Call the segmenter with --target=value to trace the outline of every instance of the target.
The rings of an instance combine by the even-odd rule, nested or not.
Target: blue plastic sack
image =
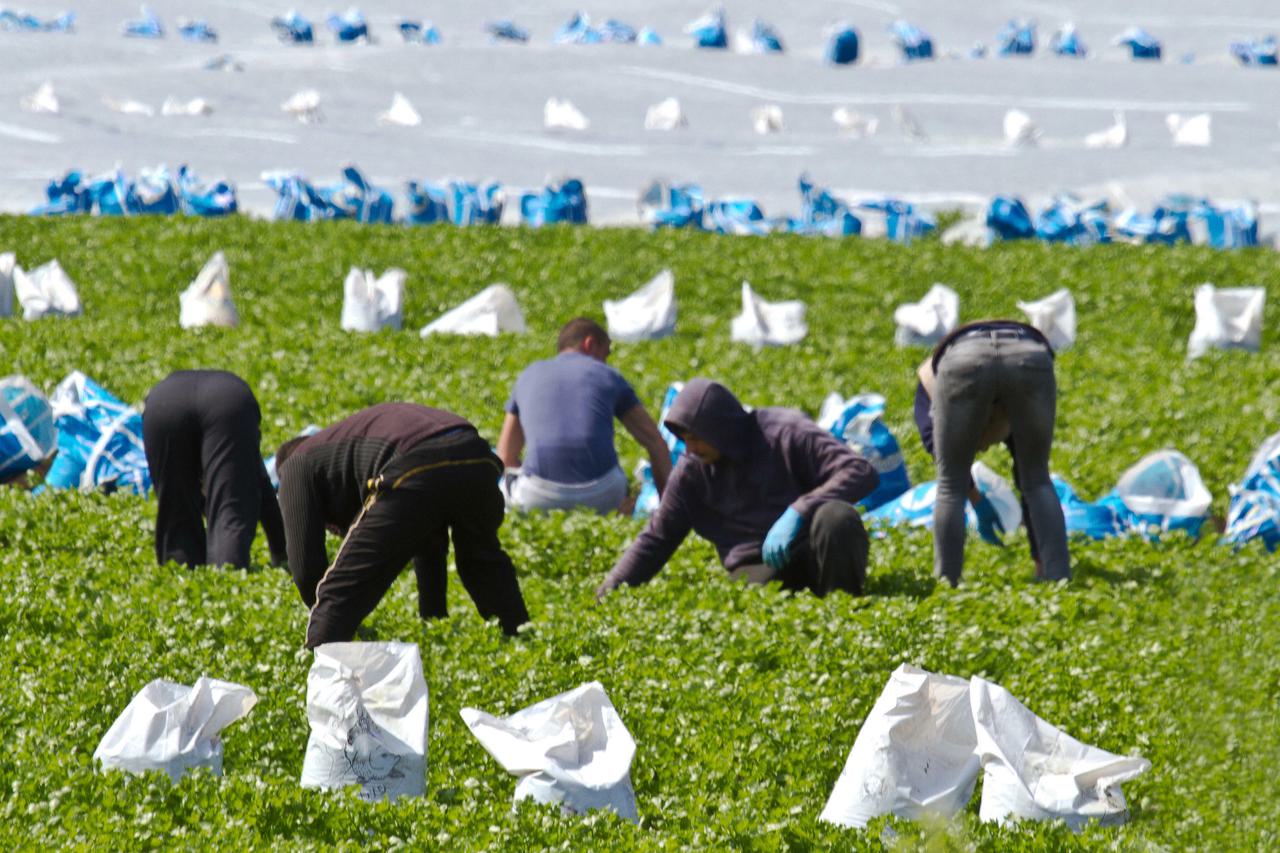
[[[68,33],[74,30],[76,16],[75,12],[65,12],[53,19],[43,20],[28,12],[17,12],[4,8],[0,8],[0,30],[20,32],[57,32]]]
[[[607,20],[600,26],[600,31],[603,41],[610,43],[635,43],[639,37],[635,28],[621,21],[612,18]]]
[[[660,35],[653,28],[645,26],[641,29],[637,35],[636,41],[639,45],[655,47],[663,45],[663,41]]]
[[[224,181],[208,183],[201,182],[197,175],[184,164],[178,168],[177,185],[182,212],[187,215],[203,217],[219,217],[238,213],[238,202],[234,185]]]
[[[1003,56],[1028,56],[1034,53],[1036,39],[1035,26],[1034,22],[1022,20],[1012,20],[1007,23],[997,36],[998,53]]]
[[[1037,235],[1030,214],[1021,200],[1015,197],[1003,196],[995,196],[990,202],[986,216],[986,225],[998,239],[1007,240],[1029,239]]]
[[[23,376],[10,376],[0,380],[0,484],[33,468],[49,456],[56,449],[57,437],[50,402]]]
[[[329,205],[330,218],[354,220],[363,223],[378,223],[389,224],[393,221],[394,201],[392,195],[386,190],[371,184],[355,166],[348,166],[343,169],[343,181],[327,186],[318,188],[317,192]]]
[[[1192,216],[1203,222],[1206,228],[1206,243],[1214,248],[1225,249],[1259,246],[1257,206],[1250,201],[1231,208],[1218,208],[1207,200],[1202,200],[1191,210]]]
[[[66,173],[62,178],[51,180],[46,189],[46,202],[31,209],[31,215],[44,216],[91,213],[93,205],[88,184],[79,170],[73,170]]]
[[[263,182],[277,193],[277,199],[273,212],[273,219],[280,221],[313,221],[333,218],[329,202],[307,181],[300,174],[287,172],[269,172],[262,175]]]
[[[833,237],[855,236],[861,233],[861,221],[853,214],[845,203],[837,199],[825,189],[816,187],[806,174],[798,180],[801,197],[801,216],[786,221],[786,227],[789,232],[806,235],[819,235]]]
[[[900,20],[890,25],[889,30],[902,53],[904,61],[913,61],[930,59],[934,58],[934,48],[932,38],[917,26],[906,21]]]
[[[587,201],[584,187],[581,181],[576,179],[568,179],[562,183],[550,185],[538,191],[523,193],[520,199],[521,220],[523,224],[533,227],[559,223],[578,224],[588,224]]]
[[[125,21],[122,27],[123,35],[130,37],[156,39],[164,37],[164,31],[162,22],[145,4],[141,9],[141,18],[137,20]]]
[[[181,38],[188,41],[207,43],[216,43],[218,39],[218,34],[206,20],[180,20],[178,24],[178,31]]]
[[[305,18],[296,10],[292,10],[285,15],[273,18],[271,22],[271,27],[282,42],[296,44],[314,44],[314,30],[310,21]]]
[[[128,214],[128,197],[130,189],[130,183],[122,170],[119,169],[97,176],[89,181],[88,190],[93,209],[98,215],[109,216],[123,216]]]
[[[1085,58],[1088,54],[1087,48],[1081,39],[1075,25],[1071,23],[1067,23],[1054,33],[1050,43],[1051,50],[1055,55],[1077,58]]]
[[[1115,513],[1121,529],[1156,541],[1165,532],[1182,531],[1194,538],[1199,536],[1202,525],[1207,519],[1212,498],[1193,463],[1178,451],[1166,450],[1150,454],[1128,469],[1121,477],[1115,489],[1098,501],[1098,505],[1111,508]]]
[[[482,224],[499,224],[504,207],[504,198],[500,184],[492,182],[477,185],[469,182],[455,181],[448,184],[452,196],[451,219],[455,225],[464,226]]]
[[[910,490],[910,481],[900,447],[895,437],[884,423],[885,399],[882,395],[871,393],[860,394],[846,400],[833,393],[824,402],[818,418],[818,424],[871,463],[879,475],[879,483],[876,489],[856,505],[863,512],[875,509]]]
[[[451,221],[448,204],[451,195],[445,186],[426,182],[408,181],[405,186],[409,207],[406,220],[409,224],[422,225],[447,223]]]
[[[1237,546],[1254,539],[1261,539],[1268,551],[1275,551],[1280,544],[1280,432],[1265,440],[1255,453],[1241,482],[1230,486],[1230,501],[1223,541]]]
[[[937,481],[929,481],[915,486],[863,515],[864,521],[871,527],[899,526],[932,529],[934,506],[936,502]],[[1006,532],[1014,531],[1022,522],[1020,503],[1008,482],[977,461],[971,469],[974,482],[978,490],[994,507]],[[966,524],[970,530],[977,530],[977,516],[966,500],[965,510]]]
[[[142,439],[142,418],[136,409],[129,407],[82,373],[76,370],[61,382],[50,398],[57,432],[57,454],[45,480],[48,487],[85,490],[125,490],[144,497],[152,486]]]
[[[668,387],[664,395],[658,420],[659,433],[668,447],[672,466],[677,464],[681,455],[685,452],[685,443],[666,428],[665,421],[670,409],[683,386],[683,382],[672,382]],[[640,464],[636,474],[642,483],[633,512],[633,518],[646,518],[657,509],[660,499],[649,462],[645,461]]]
[[[128,183],[126,199],[126,210],[129,215],[174,215],[180,211],[181,205],[169,171],[164,165],[151,170],[142,170],[136,180]]]
[[[398,28],[404,42],[416,44],[434,45],[440,43],[441,37],[439,30],[430,22],[424,23],[415,20],[405,19],[399,23]]]
[[[930,215],[925,212],[916,210],[910,203],[897,199],[864,200],[858,203],[857,209],[876,212],[884,215],[886,237],[892,241],[909,245],[914,241],[936,230],[936,223]]]
[[[1091,503],[1081,499],[1066,481],[1054,475],[1052,480],[1060,504],[1061,504],[1068,533],[1077,533],[1085,535],[1094,540],[1098,540],[1121,535],[1124,529],[1113,507],[1102,503]]]
[[[686,228],[703,229],[705,205],[702,188],[695,183],[675,184],[656,181],[641,193],[640,204],[644,218],[656,228]]]
[[[757,53],[784,53],[784,48],[781,38],[773,26],[758,19],[753,22],[750,40],[752,50]]]
[[[695,47],[711,49],[724,49],[728,47],[728,40],[724,9],[719,5],[709,12],[689,23],[685,28],[685,32],[694,37]]]
[[[1133,60],[1159,60],[1162,56],[1162,48],[1160,42],[1144,30],[1138,27],[1132,27],[1117,36],[1113,41],[1114,45],[1129,47]]]
[[[1035,236],[1047,242],[1071,245],[1091,245],[1111,242],[1108,226],[1106,201],[1098,202],[1092,205],[1083,205],[1075,196],[1063,195],[1054,198],[1050,205],[1040,212],[1035,218]]]
[[[829,36],[825,54],[826,61],[832,64],[840,65],[855,64],[859,56],[859,37],[857,31],[850,26],[842,24],[837,26]]]
[[[603,37],[600,31],[591,26],[589,16],[584,11],[576,11],[569,20],[554,33],[552,40],[554,44],[597,44],[603,42]]]
[[[1276,36],[1272,35],[1263,39],[1246,42],[1232,42],[1229,46],[1229,51],[1242,65],[1269,66],[1277,66],[1279,55]]]
[[[529,41],[529,32],[519,27],[509,19],[503,19],[497,21],[487,22],[484,27],[493,40],[503,40],[524,43]]]
[[[1197,201],[1181,196],[1169,196],[1150,214],[1144,214],[1132,208],[1123,211],[1114,218],[1113,225],[1117,232],[1135,242],[1143,243],[1172,245],[1192,242],[1188,220]]]
[[[772,229],[772,225],[766,218],[758,203],[748,198],[730,198],[712,201],[705,210],[707,228],[719,234],[736,235],[767,235]]]
[[[367,22],[362,12],[358,9],[353,7],[341,15],[333,14],[329,15],[326,21],[327,25],[339,41],[345,43],[350,43],[362,40],[368,40],[369,34]]]

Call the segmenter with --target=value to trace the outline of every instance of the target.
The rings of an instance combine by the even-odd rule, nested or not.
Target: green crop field
[[[1034,585],[1022,533],[1002,550],[971,540],[961,589],[935,584],[928,533],[893,531],[873,544],[867,596],[818,598],[730,584],[708,545],[692,538],[654,583],[595,602],[592,592],[640,523],[578,514],[509,518],[502,534],[518,568],[534,624],[513,641],[479,618],[456,582],[448,621],[420,623],[409,572],[367,622],[361,638],[418,642],[432,702],[426,797],[387,805],[298,787],[305,741],[306,613],[286,573],[270,568],[259,537],[252,572],[155,566],[152,548],[154,502],[123,495],[0,493],[0,848],[9,849],[396,847],[478,850],[721,849],[1260,850],[1280,847],[1280,608],[1278,558],[1254,544],[1234,553],[1215,538],[1073,543],[1074,580]],[[940,246],[600,230],[425,229],[172,220],[0,220],[0,251],[14,250],[26,269],[56,257],[81,289],[81,318],[0,321],[3,373],[23,373],[47,390],[77,368],[132,404],[172,369],[203,366],[235,370],[254,387],[264,410],[264,454],[307,423],[326,424],[370,403],[401,399],[457,410],[496,441],[503,401],[524,364],[550,354],[559,324],[633,290],[665,266],[674,270],[681,313],[675,337],[616,348],[613,360],[655,412],[668,381],[703,374],[723,381],[748,404],[796,406],[814,414],[827,392],[881,391],[889,399],[887,420],[905,449],[913,482],[933,477],[910,420],[915,368],[924,351],[894,348],[892,310],[941,280],[960,292],[962,317],[1019,316],[1014,303],[1070,287],[1079,307],[1080,338],[1058,361],[1059,419],[1052,467],[1092,500],[1145,452],[1172,446],[1199,464],[1219,518],[1255,447],[1280,427],[1280,340],[1265,332],[1262,353],[1217,352],[1185,362],[1195,284],[1264,284],[1274,309],[1280,297],[1275,254],[1181,248],[1001,246],[985,251]],[[880,819],[864,831],[840,830],[816,821],[861,724],[892,670],[902,661],[963,677],[980,674],[1007,687],[1036,713],[1084,742],[1150,759],[1153,770],[1126,786],[1131,822],[1074,836],[1062,826],[980,824],[976,800],[949,826]],[[576,818],[530,804],[511,811],[513,781],[466,731],[457,711],[469,706],[504,715],[590,680],[601,680],[639,746],[631,772],[642,820],[638,827],[604,815]],[[198,773],[181,781],[98,772],[90,756],[109,725],[143,684],[160,677],[190,684],[201,673],[252,686],[261,702],[225,733],[225,777]],[[406,331],[362,336],[339,330],[342,279],[350,266],[407,269]],[[415,329],[495,280],[512,285],[531,327],[524,337],[420,340]],[[767,299],[801,298],[809,305],[810,336],[798,347],[755,353],[728,340],[743,278]],[[182,331],[177,296],[216,249],[227,253],[241,328]],[[640,449],[620,437],[625,468],[635,465]],[[1008,456],[998,448],[986,460],[1007,474]]]

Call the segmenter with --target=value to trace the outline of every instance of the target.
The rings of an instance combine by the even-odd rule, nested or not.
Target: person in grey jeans
[[[972,492],[971,469],[977,452],[1004,440],[1014,457],[1015,482],[1023,498],[1023,508],[1039,577],[1050,580],[1069,578],[1070,570],[1064,516],[1050,477],[1049,459],[1056,413],[1056,386],[1053,350],[1037,329],[1017,321],[991,320],[966,325],[954,331],[937,346],[931,360],[921,367],[916,419],[920,425],[920,393],[931,399],[931,430],[921,427],[921,435],[936,457],[938,481],[934,510],[935,574],[955,585],[962,575],[965,532],[965,502]],[[981,522],[984,509],[975,503]]]

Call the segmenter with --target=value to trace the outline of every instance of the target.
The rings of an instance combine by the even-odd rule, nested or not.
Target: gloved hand
[[[762,549],[764,563],[775,570],[781,570],[787,563],[789,549],[799,533],[804,521],[803,516],[792,507],[788,507],[786,511],[776,520],[766,535]]]
[[[987,498],[983,497],[973,505],[977,518],[977,526],[980,537],[986,542],[999,546],[1003,546],[1001,535],[1005,532],[996,509]]]

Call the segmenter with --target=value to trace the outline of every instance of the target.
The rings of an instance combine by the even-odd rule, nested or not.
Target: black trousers
[[[820,506],[791,549],[788,562],[778,577],[786,589],[809,589],[822,598],[833,590],[842,590],[856,596],[863,592],[869,553],[869,538],[858,512],[852,505],[836,501],[828,501]]]
[[[496,536],[505,514],[505,504],[497,483],[503,467],[486,442],[469,429],[429,440],[393,458],[380,474],[361,514],[350,527],[333,561],[318,584],[307,628],[306,647],[352,639],[358,626],[377,606],[411,558],[418,578],[419,614],[425,619],[447,615],[446,596],[448,546],[452,537],[458,576],[483,619],[497,617],[504,632],[511,635],[529,618],[512,562]]]
[[[282,521],[267,481],[268,500],[263,495],[266,474],[260,454],[260,410],[251,389],[237,375],[219,371],[178,371],[157,384],[147,396],[143,416],[144,447],[158,501],[155,548],[158,563],[173,561],[190,566],[205,564],[248,567],[251,544],[261,517],[266,528],[272,511],[275,531],[269,530],[273,554],[283,555]]]

